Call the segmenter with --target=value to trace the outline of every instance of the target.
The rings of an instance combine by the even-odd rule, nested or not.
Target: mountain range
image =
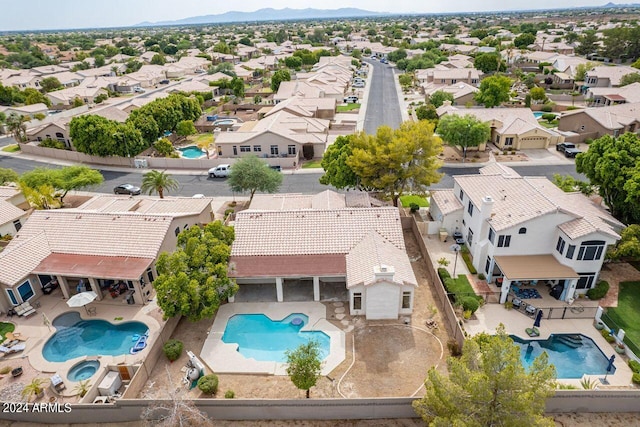
[[[377,12],[353,8],[342,8],[329,10],[308,8],[304,9],[296,9],[286,8],[282,9],[264,8],[256,11],[248,12],[232,11],[220,14],[215,14],[191,17],[172,21],[150,22],[143,22],[135,26],[159,26],[182,25],[191,25],[215,23],[245,22],[260,21],[305,20],[310,19],[337,18],[350,17],[364,17],[386,15],[386,13]]]

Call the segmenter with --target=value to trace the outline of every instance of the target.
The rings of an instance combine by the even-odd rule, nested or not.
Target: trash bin
[[[134,295],[134,291],[129,291],[127,295],[125,299],[126,299],[127,304],[131,305],[134,304],[134,298],[133,293]]]

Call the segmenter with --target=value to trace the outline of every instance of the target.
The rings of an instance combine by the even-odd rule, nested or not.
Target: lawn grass
[[[343,112],[347,112],[358,109],[361,107],[361,103],[348,103],[350,104],[342,105],[338,105],[336,110],[338,113]]]
[[[9,145],[2,148],[2,151],[11,153],[15,152],[20,151],[20,147],[19,144],[11,144],[13,145]]]
[[[207,142],[211,143],[213,142],[213,138],[212,134],[208,133],[203,133],[201,134],[193,135],[188,137],[188,140],[196,145],[197,145],[201,142]]]
[[[558,125],[558,120],[555,120],[551,122],[553,123],[548,123],[548,121],[544,120],[540,120],[538,123],[542,126],[546,128],[556,128]]]
[[[400,200],[403,207],[410,207],[411,204],[414,203],[421,207],[427,207],[430,205],[429,204],[428,200],[424,197],[419,196],[415,195],[404,195],[400,197]]]
[[[6,336],[5,336],[7,332],[13,332],[15,329],[15,325],[12,323],[4,322],[0,322],[0,343],[4,342],[6,338]]]
[[[318,160],[305,161],[302,165],[301,167],[304,169],[311,168],[322,168],[321,163],[322,160],[320,159],[316,159]]]
[[[640,346],[640,310],[637,309],[640,307],[640,281],[631,281],[629,282],[621,282],[619,286],[618,305],[617,307],[608,308],[606,314],[616,323],[618,327],[624,329],[628,338],[636,344]]]

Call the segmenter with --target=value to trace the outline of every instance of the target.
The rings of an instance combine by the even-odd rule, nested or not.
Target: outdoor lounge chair
[[[51,385],[54,391],[58,393],[62,392],[62,391],[67,388],[59,374],[55,374],[50,378]]]
[[[147,343],[148,335],[144,335],[140,336],[136,343],[134,345],[130,350],[130,354],[135,354],[143,350],[147,345]]]
[[[22,334],[18,332],[7,332],[5,335],[5,336],[8,341],[12,341],[16,340],[21,341],[26,341],[26,337],[22,336]]]
[[[526,328],[525,331],[528,335],[530,337],[536,337],[540,336],[540,332],[539,332],[538,328],[534,327],[532,328]]]
[[[11,347],[1,346],[0,344],[0,353],[1,353],[6,356],[7,355],[15,353],[22,351],[26,348],[25,344],[19,343],[21,344],[16,344]]]

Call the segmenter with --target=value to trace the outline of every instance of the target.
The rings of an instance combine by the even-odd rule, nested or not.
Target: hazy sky
[[[535,1],[513,0],[459,0],[451,3],[441,0],[279,0],[272,1],[256,0],[247,0],[235,2],[212,0],[33,0],[25,2],[12,0],[1,0],[0,5],[0,31],[35,29],[50,29],[127,26],[146,21],[154,22],[180,19],[194,16],[223,13],[229,11],[253,11],[267,7],[278,9],[286,7],[300,9],[305,8],[334,9],[344,7],[355,7],[372,11],[399,13],[434,13],[468,11],[482,11],[556,8],[603,5],[609,0],[539,0]]]

